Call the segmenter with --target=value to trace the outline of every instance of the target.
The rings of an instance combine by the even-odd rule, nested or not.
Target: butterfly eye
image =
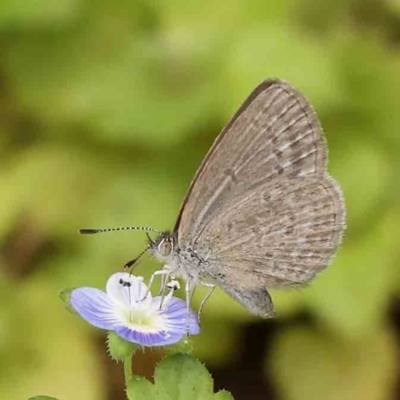
[[[158,248],[158,252],[163,256],[169,256],[172,250],[172,244],[170,240],[164,239],[159,243]]]

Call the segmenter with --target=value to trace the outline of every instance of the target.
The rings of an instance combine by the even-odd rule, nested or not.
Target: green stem
[[[124,358],[124,371],[125,381],[126,387],[132,378],[132,354]]]

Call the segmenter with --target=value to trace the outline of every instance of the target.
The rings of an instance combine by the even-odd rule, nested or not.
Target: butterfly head
[[[176,241],[175,240],[175,236],[169,232],[162,232],[154,241],[148,236],[149,245],[148,243],[149,252],[160,262],[167,264],[173,259],[175,252]]]

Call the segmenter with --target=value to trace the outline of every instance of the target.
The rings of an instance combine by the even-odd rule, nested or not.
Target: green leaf
[[[225,390],[221,390],[213,396],[213,400],[234,400],[234,399],[230,392],[229,392]]]
[[[128,398],[131,400],[141,399],[150,400],[230,400],[234,398],[226,391],[221,391],[215,394],[213,391],[213,381],[210,374],[201,362],[185,354],[174,354],[161,361],[156,367],[154,375],[154,384],[143,378],[135,377],[129,382],[127,389]]]
[[[156,393],[155,386],[149,381],[143,377],[134,376],[130,381],[127,386],[127,391],[128,399],[131,400],[141,399],[146,400],[153,400],[160,398]]]
[[[108,335],[107,342],[109,353],[112,359],[117,360],[115,361],[120,361],[133,354],[136,350],[140,348],[140,346],[134,343],[125,340],[118,336],[115,332],[111,331]]]
[[[165,393],[169,395],[171,399],[176,399],[180,397],[183,399],[205,399],[210,398],[210,394],[213,390],[213,382],[211,376],[204,366],[196,359],[182,354],[177,354],[163,360],[157,367],[155,373],[155,382],[159,388],[161,387]]]

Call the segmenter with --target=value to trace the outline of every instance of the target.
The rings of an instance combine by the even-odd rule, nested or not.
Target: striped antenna
[[[129,269],[129,268],[134,267],[142,256],[149,250],[149,246],[145,246],[147,247],[135,258],[126,263],[124,267],[125,269]],[[131,273],[132,273],[133,268],[132,268]]]
[[[154,232],[161,233],[161,232],[153,228],[148,227],[136,226],[129,226],[125,227],[108,228],[94,229],[80,229],[78,232],[81,234],[92,234],[108,232],[117,231],[138,230],[146,231],[150,231]]]

